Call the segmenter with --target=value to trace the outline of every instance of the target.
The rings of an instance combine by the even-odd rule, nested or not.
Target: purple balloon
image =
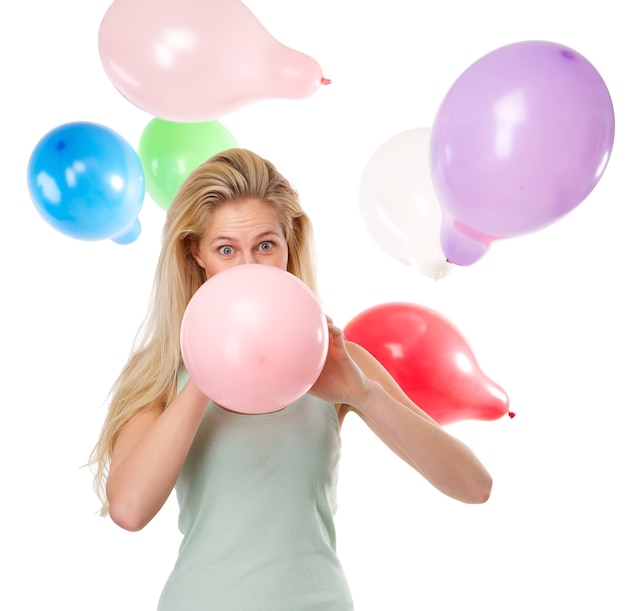
[[[485,254],[494,240],[519,236],[538,230],[556,221],[582,202],[590,193],[604,172],[612,150],[615,129],[613,105],[606,85],[594,67],[576,51],[559,44],[543,41],[528,41],[507,45],[484,56],[465,70],[453,84],[438,109],[431,132],[431,175],[442,209],[441,246],[448,261],[460,265],[471,265]]]

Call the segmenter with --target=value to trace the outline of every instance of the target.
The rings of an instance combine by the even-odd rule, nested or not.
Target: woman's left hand
[[[333,323],[331,318],[326,316],[328,325],[329,337],[329,344],[327,357],[323,370],[309,392],[322,399],[335,404],[352,404],[357,403],[367,396],[372,382],[366,376],[348,353],[342,330]]]

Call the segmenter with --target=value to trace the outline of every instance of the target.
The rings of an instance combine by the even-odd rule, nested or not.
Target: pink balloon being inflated
[[[431,175],[442,209],[441,246],[449,262],[461,265],[471,265],[485,254],[494,240],[518,236],[538,230],[556,221],[580,204],[594,188],[605,170],[613,145],[615,125],[613,106],[606,84],[592,64],[577,52],[561,44],[545,41],[525,41],[504,46],[482,57],[463,72],[448,91],[437,112],[431,132]]]
[[[216,119],[257,101],[270,98],[298,99],[310,96],[323,84],[330,82],[323,77],[320,66],[312,57],[279,43],[240,0],[114,0],[105,14],[100,26],[98,40],[100,58],[106,74],[121,94],[138,107],[160,118],[176,122],[198,122]]]
[[[311,290],[294,275],[275,267],[262,264],[245,264],[226,269],[208,279],[193,295],[184,313],[181,328],[181,348],[183,361],[191,378],[202,392],[220,406],[240,413],[253,414],[270,413],[282,409],[309,391],[321,373],[326,360],[329,339],[326,319],[319,302]]]

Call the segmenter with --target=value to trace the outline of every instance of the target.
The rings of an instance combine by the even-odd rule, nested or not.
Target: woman
[[[151,521],[175,487],[180,507],[179,525],[183,535],[179,557],[161,595],[158,611],[280,611],[346,611],[353,608],[349,589],[335,552],[334,511],[341,422],[350,410],[359,415],[382,441],[442,492],[465,503],[482,503],[489,498],[492,478],[466,445],[451,436],[408,398],[383,367],[366,350],[344,339],[341,331],[328,318],[329,342],[327,361],[317,381],[306,395],[281,411],[263,415],[242,415],[213,404],[189,378],[182,363],[179,337],[182,317],[192,295],[209,277],[230,266],[252,263],[273,265],[294,274],[315,291],[311,224],[300,205],[296,191],[272,164],[247,150],[232,149],[212,157],[188,176],[167,213],[150,309],[129,360],[112,389],[111,404],[91,461],[96,467],[95,486],[103,502],[102,512],[124,529],[138,531]]]

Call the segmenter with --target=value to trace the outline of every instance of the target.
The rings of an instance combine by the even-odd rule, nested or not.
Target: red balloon
[[[412,401],[442,425],[464,420],[495,420],[508,413],[509,402],[506,392],[482,372],[470,347],[455,327],[442,316],[430,309],[410,303],[386,303],[367,309],[351,320],[344,328],[344,334],[347,339],[362,346],[381,362]]]

